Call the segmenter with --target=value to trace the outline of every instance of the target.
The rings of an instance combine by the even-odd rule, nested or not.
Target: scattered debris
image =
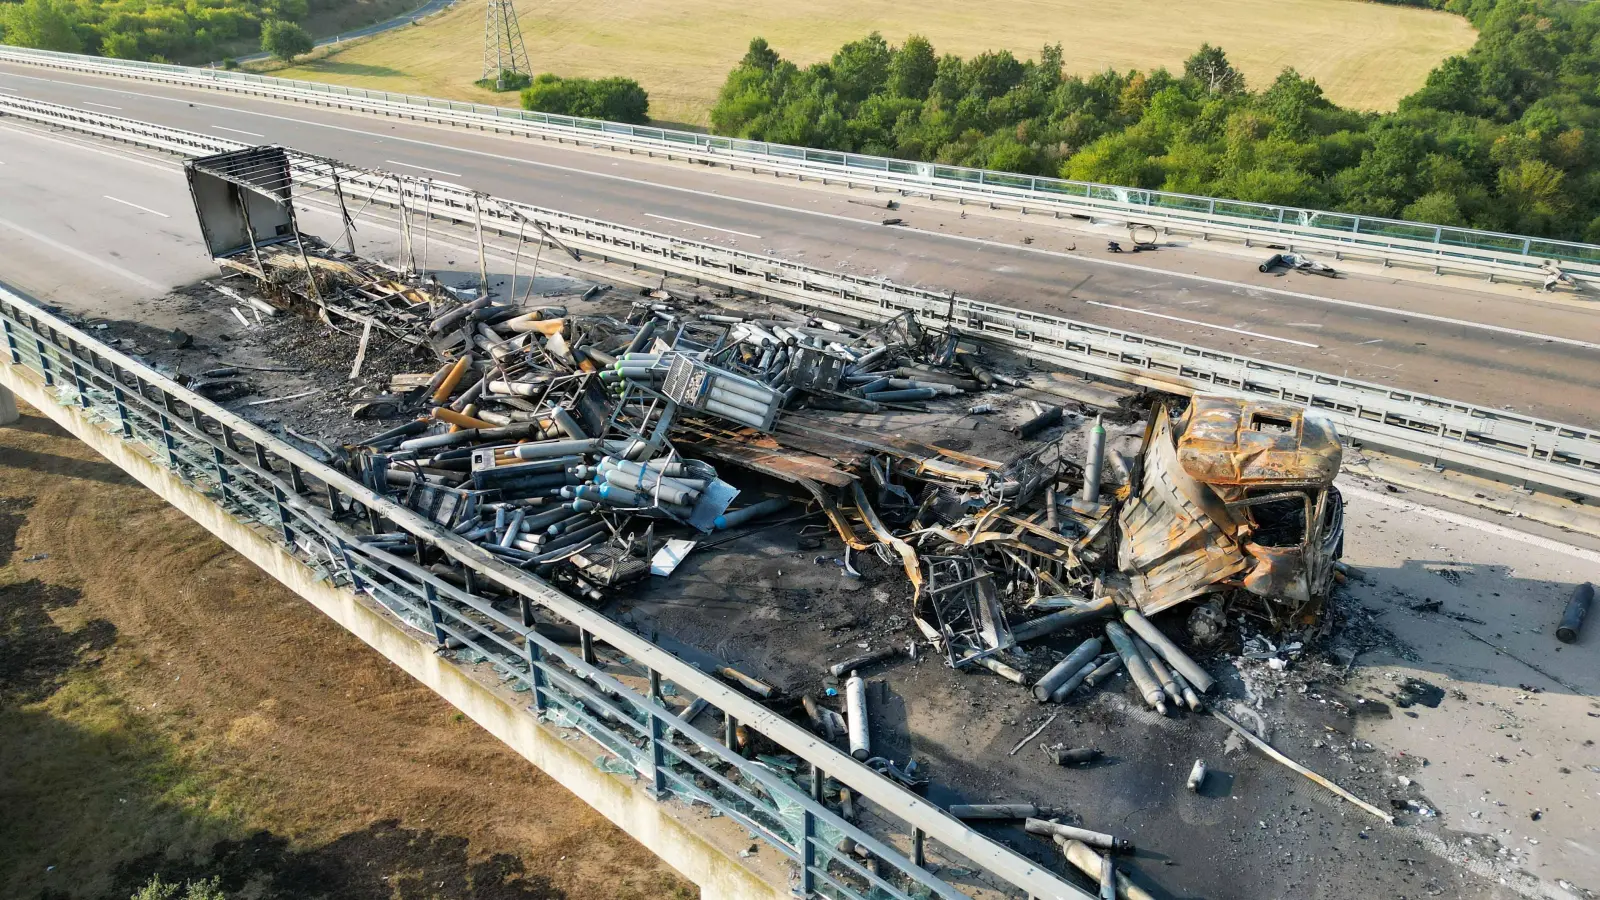
[[[1418,704],[1430,708],[1437,708],[1445,697],[1443,689],[1424,680],[1412,677],[1406,679],[1392,696],[1396,706],[1405,709]]]
[[[1100,750],[1093,748],[1069,748],[1059,745],[1055,747],[1044,748],[1046,755],[1057,766],[1082,765],[1097,761],[1103,757]]]
[[[1059,714],[1052,714],[1042,723],[1017,743],[1011,750],[1008,755],[1014,756],[1020,749],[1040,734],[1053,722],[1054,722]]]
[[[1197,759],[1194,764],[1187,780],[1187,788],[1192,792],[1198,793],[1202,786],[1207,775],[1207,768],[1203,760]]]
[[[1119,853],[1132,853],[1136,849],[1132,841],[1111,835],[1077,827],[1061,824],[1053,819],[1048,820],[1030,817],[1025,820],[1024,827],[1028,833],[1062,838],[1079,841],[1091,846]]]
[[[1058,817],[1061,813],[1046,807],[1040,807],[1030,803],[1001,804],[958,804],[950,806],[947,810],[953,817],[963,820],[1017,820],[1050,819]]]
[[[848,732],[851,755],[857,759],[864,761],[871,757],[868,714],[864,680],[852,673],[846,684],[847,718]]]
[[[1394,817],[1362,800],[1330,781],[1288,758],[1234,720],[1216,709],[1211,709],[1211,714],[1230,728],[1236,733],[1269,757],[1324,787],[1346,800],[1390,824],[1394,824]]]
[[[1333,278],[1339,277],[1339,273],[1332,267],[1299,253],[1275,253],[1258,267],[1260,272],[1269,273],[1281,268],[1307,274],[1313,274]]]
[[[1574,643],[1578,638],[1585,618],[1595,596],[1595,587],[1588,582],[1577,585],[1572,597],[1565,609],[1561,620],[1556,630],[1557,639],[1565,643]]]

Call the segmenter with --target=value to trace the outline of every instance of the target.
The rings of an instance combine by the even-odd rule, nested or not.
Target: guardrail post
[[[579,628],[580,642],[581,658],[584,663],[591,665],[596,663],[592,634],[586,629]]]
[[[213,446],[212,451],[217,480],[223,503],[229,502],[232,498],[228,487],[229,477],[224,465],[225,461],[225,456],[221,448]]]
[[[806,898],[813,896],[816,888],[815,870],[817,863],[817,855],[815,846],[816,826],[815,814],[808,807],[802,810],[802,831],[800,853],[801,872],[799,882],[794,889],[795,897]]]
[[[7,318],[0,320],[0,329],[3,329],[6,343],[10,356],[10,360],[13,365],[21,365],[22,361],[15,335],[12,329],[11,321]]]
[[[667,792],[666,775],[666,754],[663,745],[667,738],[663,721],[659,714],[652,708],[649,712],[650,719],[649,738],[649,747],[651,763],[651,788],[657,799],[661,799]]]
[[[723,714],[724,722],[724,746],[731,751],[737,752],[737,720],[725,710]]]
[[[113,396],[118,412],[119,421],[124,439],[132,440],[136,437],[127,407],[125,392],[115,375],[115,369],[113,369]]]
[[[525,636],[525,653],[530,669],[530,678],[533,684],[531,690],[533,697],[535,710],[542,712],[546,709],[547,703],[543,693],[547,685],[547,680],[543,669],[541,648],[531,637]]]
[[[918,868],[926,868],[925,861],[925,832],[920,828],[914,826],[912,834],[912,846],[911,863]]]
[[[166,464],[168,468],[176,471],[178,464],[178,459],[176,453],[176,444],[172,436],[172,423],[167,412],[159,413],[159,418],[164,448],[166,452]]]
[[[74,356],[70,361],[72,376],[80,407],[88,409],[90,404],[87,392],[87,385],[83,373],[81,364]]]
[[[431,584],[424,582],[424,596],[428,609],[436,640],[440,648],[445,647],[447,636],[442,627],[443,622],[442,615],[438,608],[436,588]]]
[[[50,361],[43,338],[35,333],[34,343],[39,359],[41,373],[47,386],[55,386],[55,380]]]
[[[285,543],[292,548],[295,543],[295,535],[291,526],[291,522],[286,505],[287,495],[274,483],[273,488],[274,501],[280,525],[281,532]]]

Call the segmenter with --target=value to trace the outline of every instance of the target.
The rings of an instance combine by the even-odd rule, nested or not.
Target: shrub
[[[482,79],[474,83],[478,86],[488,90],[502,92],[519,91],[529,87],[532,82],[529,74],[516,72],[509,70],[501,70],[498,79],[490,78]]]
[[[525,109],[549,113],[601,119],[636,124],[648,123],[648,94],[635,80],[618,77],[602,79],[564,78],[547,72],[536,77],[522,93],[522,104]]]

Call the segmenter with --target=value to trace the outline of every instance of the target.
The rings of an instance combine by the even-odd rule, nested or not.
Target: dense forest
[[[1453,0],[1433,6],[1466,16],[1480,31],[1479,40],[1467,54],[1445,60],[1392,114],[1345,110],[1328,101],[1315,81],[1286,68],[1272,83],[1252,92],[1221,49],[1202,45],[1180,71],[1108,71],[1087,77],[1063,75],[1065,56],[1060,44],[1043,48],[1038,60],[1019,60],[1006,50],[966,59],[937,53],[927,40],[914,36],[893,48],[876,33],[841,47],[830,60],[800,69],[758,38],[728,77],[710,117],[717,133],[762,140],[1042,175],[1600,242],[1600,145],[1600,4],[1550,0]]]
[[[252,50],[259,46],[263,23],[278,21],[300,23],[319,8],[333,6],[339,0],[21,0],[13,2],[0,1],[0,42],[67,52],[81,52],[126,59],[204,63],[226,53]]]

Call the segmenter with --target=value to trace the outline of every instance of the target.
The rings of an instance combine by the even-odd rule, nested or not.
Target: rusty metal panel
[[[1233,398],[1200,395],[1193,398],[1177,448],[1185,472],[1200,482],[1217,485],[1264,484],[1329,485],[1338,473],[1342,451],[1332,425],[1319,418],[1306,418],[1302,407],[1285,404],[1243,401]]]
[[[1215,589],[1219,583],[1245,570],[1248,564],[1240,547],[1193,494],[1210,490],[1193,482],[1178,461],[1170,421],[1163,407],[1156,412],[1139,492],[1124,505],[1119,517],[1122,536],[1119,552],[1120,567],[1133,578],[1138,607],[1149,615]]]

